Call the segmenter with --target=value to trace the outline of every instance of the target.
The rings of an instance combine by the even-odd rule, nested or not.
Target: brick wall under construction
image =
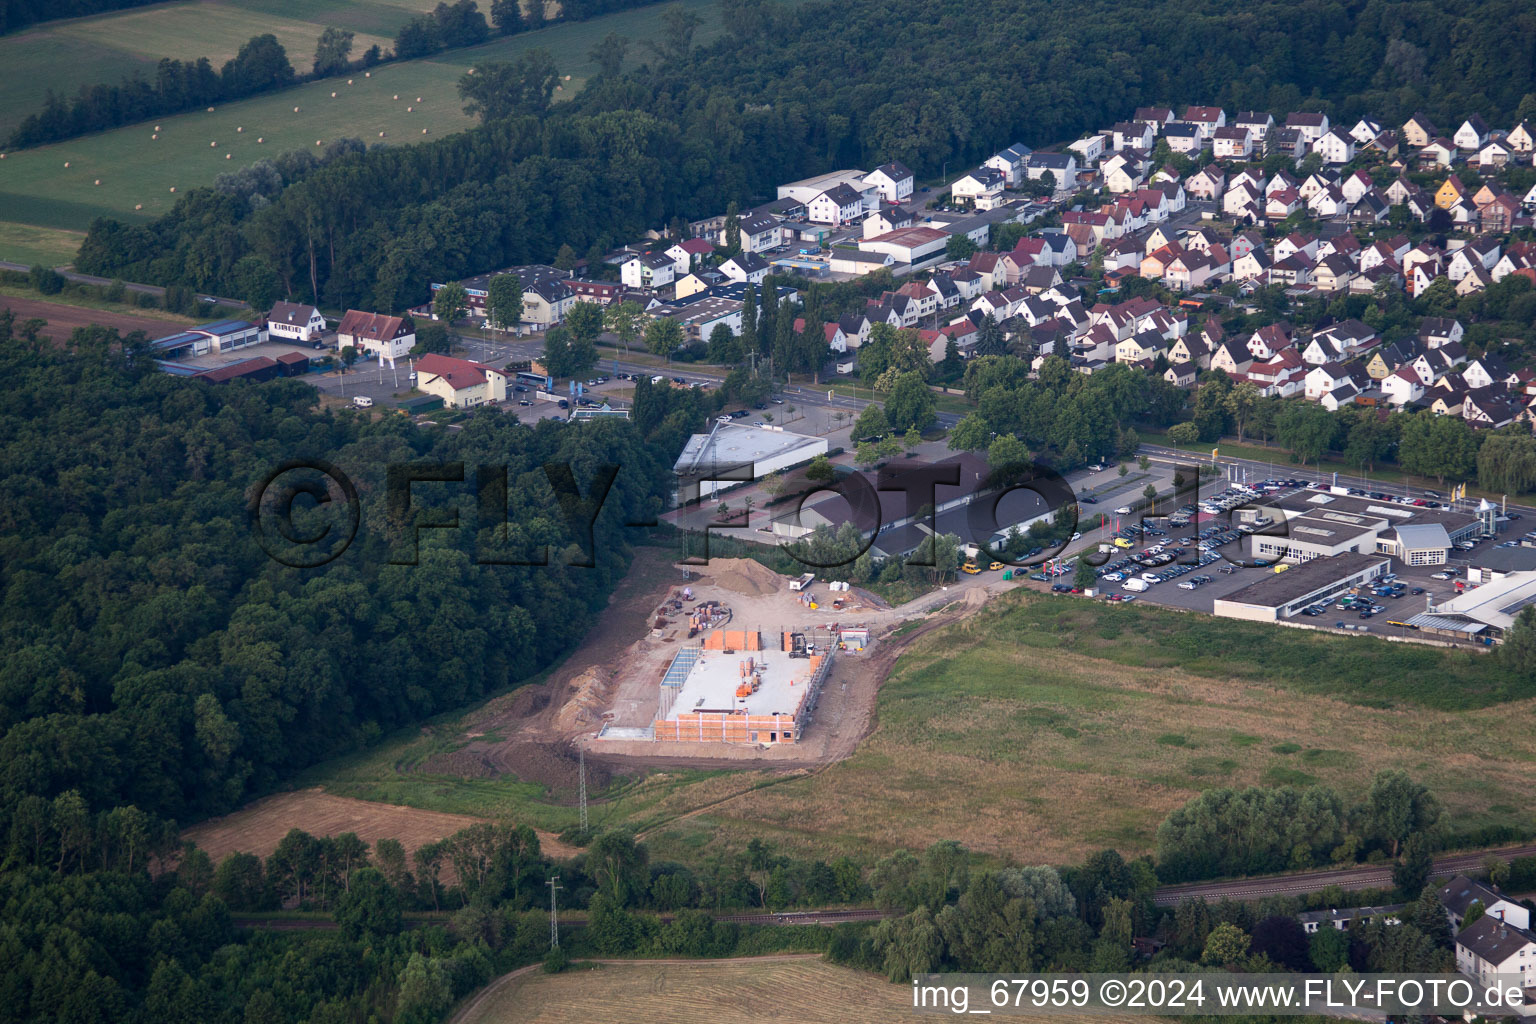
[[[653,739],[657,741],[714,742],[753,744],[774,744],[798,742],[819,694],[820,687],[829,670],[832,656],[829,652],[813,654],[807,658],[806,684],[794,711],[788,714],[752,715],[742,712],[702,711],[671,718],[658,717],[653,724]],[[702,649],[728,652],[762,650],[762,636],[756,631],[715,630],[703,639]],[[792,634],[786,630],[779,634],[778,639],[784,651],[790,650]]]

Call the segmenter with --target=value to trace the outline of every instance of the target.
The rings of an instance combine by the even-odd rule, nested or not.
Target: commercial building
[[[1488,518],[1466,513],[1317,490],[1303,490],[1272,498],[1254,500],[1255,514],[1269,514],[1277,524],[1249,537],[1249,548],[1254,558],[1299,562],[1351,552],[1390,555],[1412,566],[1443,565],[1453,544],[1490,531]]]
[[[1461,638],[1499,638],[1508,629],[1526,606],[1536,604],[1536,572],[1521,571],[1509,573],[1499,578],[1464,591],[1450,600],[1438,604],[1407,621],[1425,631]]]
[[[492,402],[505,401],[507,394],[507,378],[502,372],[485,365],[432,352],[415,362],[418,389],[441,399],[446,406],[453,408],[468,408]]]
[[[1215,601],[1213,611],[1216,616],[1264,622],[1273,622],[1298,613],[1304,608],[1318,602],[1329,601],[1356,586],[1384,575],[1389,571],[1390,560],[1376,555],[1348,552],[1329,558],[1315,558],[1278,573],[1267,570],[1256,582]]]
[[[794,433],[775,426],[754,426],[716,422],[708,434],[693,434],[675,463],[679,503],[710,497],[737,483],[755,481],[775,472],[805,463],[829,450],[827,439]]]
[[[950,235],[934,228],[919,225],[895,230],[858,242],[860,251],[889,254],[898,263],[914,264],[945,253]]]
[[[755,630],[712,629],[697,644],[680,648],[660,681],[657,712],[651,735],[657,741],[713,742],[772,745],[797,742],[802,736],[833,658],[834,636],[825,631],[763,633]]]
[[[267,332],[264,326],[241,320],[222,320],[191,328],[150,342],[150,348],[156,359],[173,361],[241,349],[266,341]]]

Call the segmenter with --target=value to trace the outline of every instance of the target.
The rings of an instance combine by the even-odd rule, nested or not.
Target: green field
[[[83,232],[41,227],[22,223],[0,223],[0,258],[21,263],[55,266],[70,262],[84,237]]]
[[[221,173],[291,149],[308,148],[342,137],[397,144],[427,140],[471,125],[455,88],[462,75],[477,62],[511,58],[524,49],[539,46],[551,51],[562,74],[570,76],[555,97],[570,96],[596,68],[586,54],[595,40],[614,30],[632,41],[631,61],[644,59],[643,42],[657,37],[662,6],[653,6],[496,40],[478,47],[447,52],[434,59],[390,64],[347,78],[328,79],[275,94],[126,127],[32,150],[7,153],[0,163],[0,221],[82,232],[96,216],[109,215],[128,220],[146,220],[170,211],[180,191],[209,184]],[[703,44],[721,32],[716,0],[681,0],[704,19],[694,39]],[[0,259],[22,259],[23,247],[9,248],[10,230],[0,225]],[[335,2],[329,6],[370,6]]]
[[[761,836],[798,855],[864,859],[950,837],[1001,861],[1067,863],[1106,845],[1130,855],[1151,850],[1156,825],[1168,812],[1208,787],[1321,782],[1358,799],[1377,770],[1401,767],[1439,794],[1453,829],[1471,828],[1531,814],[1536,744],[1525,725],[1536,699],[1504,682],[1492,661],[1466,652],[1296,631],[1149,608],[1123,607],[1014,592],[967,619],[923,638],[904,654],[879,695],[877,727],[850,758],[818,771],[658,771],[619,783],[592,806],[596,823],[639,829],[657,858],[697,861]],[[488,817],[504,816],[555,831],[576,820],[569,793],[548,801],[537,788],[514,780],[443,777],[416,771],[426,756],[453,745],[454,723],[442,722],[430,739],[414,733],[369,754],[328,766],[305,780],[343,795]]]
[[[296,71],[304,75],[311,69],[316,40],[327,25],[355,31],[354,57],[376,43],[387,49],[398,29],[415,14],[432,9],[436,0],[203,0],[199,2],[174,2],[87,17],[49,22],[0,39],[0,66],[5,69],[7,101],[0,113],[0,139],[8,135],[26,115],[40,108],[48,90],[71,97],[82,87],[102,83],[113,84],[137,72],[151,80],[156,62],[164,57],[188,61],[207,56],[217,71],[251,36],[271,32],[282,42]]]

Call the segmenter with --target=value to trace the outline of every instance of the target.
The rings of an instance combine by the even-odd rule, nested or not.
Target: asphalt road
[[[112,284],[111,279],[69,271],[59,270],[60,275],[71,282],[106,286]],[[162,287],[124,282],[127,291],[163,297],[165,289]],[[225,298],[211,295],[199,294],[198,298],[210,304],[221,304],[243,309],[246,305],[244,300]],[[31,270],[29,265],[6,261],[0,261],[0,269],[24,272]]]
[[[1226,899],[1250,901],[1273,895],[1297,895],[1316,892],[1333,885],[1345,890],[1388,888],[1392,886],[1392,864],[1298,873],[1233,881],[1198,883],[1160,887],[1154,894],[1154,903],[1164,906],[1173,905],[1186,898],[1201,897],[1210,902]],[[1483,858],[1490,854],[1508,858],[1536,855],[1536,844],[1485,851],[1447,855],[1434,860],[1434,876],[1446,876],[1480,870]]]

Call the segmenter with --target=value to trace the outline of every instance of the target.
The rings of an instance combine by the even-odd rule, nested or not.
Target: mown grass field
[[[666,1021],[670,1024],[756,1024],[763,1021],[791,1021],[801,1024],[882,1024],[913,1014],[911,986],[891,984],[874,975],[828,964],[812,958],[768,957],[752,960],[704,961],[693,963],[638,962],[595,966],[581,965],[555,976],[534,971],[509,982],[457,1019],[457,1024],[604,1024],[608,1022]],[[1060,1024],[1082,1024],[1095,1018],[1072,1014],[1047,1017],[1015,1016],[1010,1019],[1051,1021]]]
[[[596,823],[640,829],[657,857],[690,861],[761,836],[798,855],[873,857],[951,837],[1001,861],[1064,864],[1105,845],[1135,855],[1152,849],[1156,825],[1169,811],[1210,786],[1325,783],[1356,799],[1379,768],[1404,768],[1438,793],[1452,828],[1473,827],[1532,813],[1536,742],[1527,726],[1536,697],[1505,684],[1491,662],[1463,652],[1271,628],[1148,608],[1123,608],[1015,592],[963,622],[925,637],[903,656],[879,695],[877,728],[849,759],[812,773],[658,771],[620,784],[592,807]],[[317,773],[314,779],[339,794],[480,816],[504,815],[554,831],[575,820],[574,807],[546,802],[535,788],[511,780],[438,778],[410,770],[444,741],[413,737]]]
[[[59,229],[19,223],[0,223],[0,257],[15,262],[56,266],[71,261],[84,237],[84,232]]]
[[[415,14],[432,9],[436,0],[181,0],[134,9],[46,23],[0,38],[0,67],[5,68],[7,102],[0,111],[0,139],[8,135],[26,115],[41,107],[49,90],[72,98],[83,85],[114,84],[135,73],[152,80],[156,62],[164,57],[188,61],[207,56],[217,71],[251,36],[271,32],[282,42],[296,71],[302,74],[311,71],[316,42],[327,25],[354,31],[354,56],[375,44],[387,49],[398,29]]]
[[[170,211],[180,191],[211,184],[217,175],[290,149],[309,149],[341,137],[356,137],[370,144],[404,144],[432,139],[471,126],[455,86],[474,63],[513,58],[524,49],[541,46],[551,52],[561,73],[572,77],[556,94],[557,100],[571,96],[596,69],[587,54],[594,42],[612,30],[631,40],[630,61],[645,60],[644,42],[658,37],[662,4],[492,41],[479,47],[449,51],[430,59],[385,65],[368,72],[311,83],[278,93],[143,123],[31,150],[7,153],[0,163],[0,259],[19,259],[23,248],[8,249],[9,223],[83,232],[97,215],[141,222]],[[680,0],[703,19],[694,39],[703,44],[721,31],[717,0]],[[364,1],[314,0],[302,8],[370,8]],[[170,12],[194,25],[201,16],[188,14],[184,4],[150,8],[149,13]],[[274,0],[241,0],[241,6],[289,7]]]

